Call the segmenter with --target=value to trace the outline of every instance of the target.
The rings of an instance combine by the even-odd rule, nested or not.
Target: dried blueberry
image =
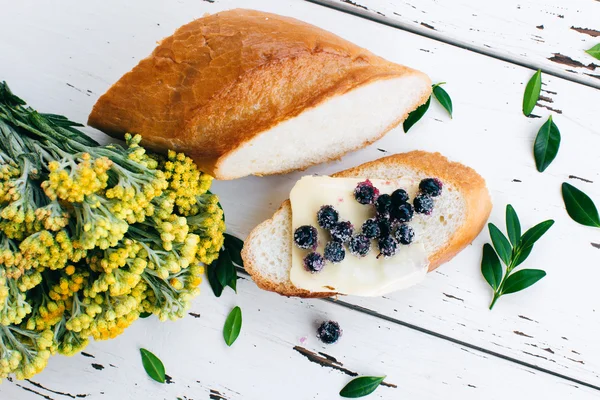
[[[363,235],[369,239],[374,239],[380,236],[380,230],[379,225],[376,219],[374,218],[370,218],[372,219],[368,219],[363,223],[362,227],[362,231]]]
[[[412,243],[413,240],[415,235],[413,228],[408,225],[404,224],[402,224],[396,229],[395,233],[395,237],[398,242],[404,245],[408,245],[408,244]]]
[[[305,225],[296,229],[294,233],[294,241],[297,246],[302,249],[316,249],[317,245],[318,236],[316,227]]]
[[[429,215],[432,213],[434,205],[433,199],[430,195],[422,193],[416,196],[414,200],[414,206],[417,213]]]
[[[377,221],[379,229],[379,238],[385,237],[390,235],[392,230],[392,228],[390,220],[386,218],[378,218]]]
[[[338,263],[344,260],[345,256],[345,250],[343,244],[339,242],[334,241],[330,241],[325,245],[324,252],[324,258],[329,261],[333,263]]]
[[[337,211],[336,211],[332,205],[326,205],[321,207],[317,214],[317,221],[319,226],[324,229],[331,229],[338,221],[339,215]]]
[[[359,234],[354,236],[350,239],[349,248],[351,254],[358,257],[364,257],[369,253],[371,244],[370,239],[363,234]]]
[[[342,334],[342,330],[337,322],[333,321],[324,321],[320,326],[317,331],[317,337],[323,342],[327,344],[332,344],[336,342],[340,338]]]
[[[379,194],[379,190],[373,186],[370,180],[367,180],[358,184],[355,189],[354,192],[355,199],[361,204],[365,205],[372,204],[376,201]]]
[[[380,254],[376,257],[384,256],[382,257],[386,258],[392,257],[396,253],[397,249],[397,243],[392,236],[386,236],[379,239],[378,243]]]
[[[392,200],[390,195],[386,194],[381,194],[377,199],[375,203],[375,207],[378,214],[383,215],[389,215],[390,210],[392,205]]]
[[[396,189],[391,195],[391,199],[393,203],[393,204],[398,205],[408,202],[409,198],[408,194],[405,190],[401,189]]]
[[[353,225],[348,221],[342,221],[337,223],[331,228],[330,233],[333,240],[342,243],[346,243],[351,237],[353,233]]]
[[[421,181],[419,185],[419,190],[423,193],[427,194],[433,197],[437,197],[441,194],[443,185],[439,179],[435,178],[426,178]]]
[[[310,252],[304,259],[304,266],[307,271],[314,273],[318,272],[322,270],[325,264],[325,260],[320,254],[315,252]]]
[[[413,217],[414,212],[413,207],[410,203],[403,203],[398,205],[394,204],[391,210],[391,219],[395,221],[403,223],[411,221]]]

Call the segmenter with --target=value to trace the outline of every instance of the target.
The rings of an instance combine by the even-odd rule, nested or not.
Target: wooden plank
[[[567,2],[560,0],[510,0],[495,2],[485,2],[474,0],[458,0],[447,2],[432,0],[415,1],[407,0],[309,0],[317,3],[329,5],[400,26],[411,31],[502,59],[537,68],[581,83],[600,88],[600,61],[583,52],[600,42],[600,2],[583,0],[571,0]]]
[[[559,192],[560,182],[567,179],[600,200],[599,154],[600,134],[596,123],[599,91],[554,78],[544,77],[546,99],[539,105],[562,111],[555,119],[563,134],[563,146],[555,163],[542,176],[535,171],[531,151],[532,140],[543,120],[524,118],[519,111],[523,88],[532,71],[398,30],[303,2],[274,2],[259,0],[252,2],[253,7],[296,17],[326,28],[396,62],[401,62],[428,72],[435,81],[445,81],[455,103],[456,114],[452,122],[437,106],[405,137],[399,128],[371,147],[346,157],[340,162],[313,168],[308,173],[331,173],[392,152],[406,151],[417,148],[441,152],[478,169],[488,180],[496,206],[491,221],[501,222],[504,204],[513,203],[527,226],[552,216],[558,223],[536,248],[527,265],[548,269],[549,277],[527,292],[502,299],[493,313],[487,310],[490,294],[479,272],[480,245],[488,238],[485,234],[455,260],[442,268],[417,287],[385,298],[344,300],[389,317],[403,321],[596,385],[600,382],[597,372],[600,347],[594,337],[600,326],[595,314],[596,301],[591,301],[600,272],[594,266],[600,258],[600,250],[590,244],[600,242],[599,231],[577,226],[564,213]],[[186,0],[166,5],[158,0],[121,3],[115,0],[88,2],[64,1],[62,10],[44,3],[32,7],[24,2],[11,2],[10,15],[0,26],[0,35],[12,39],[0,42],[0,51],[7,62],[0,63],[0,74],[16,92],[41,110],[65,114],[83,122],[97,97],[153,49],[156,40],[168,35],[178,26],[202,14],[245,4],[238,1],[201,2]],[[231,230],[243,236],[275,210],[303,172],[278,177],[252,178],[214,184],[216,191],[221,194]],[[278,299],[270,295],[263,308],[275,307]],[[533,113],[546,117],[550,111],[539,106]],[[589,183],[568,178],[571,174],[595,182]],[[98,138],[106,140],[105,136],[90,130]]]
[[[584,400],[597,398],[597,391],[533,370],[515,366],[511,363],[371,317],[319,300],[306,301],[280,298],[260,290],[250,281],[242,280],[237,297],[230,290],[220,299],[215,298],[204,285],[202,298],[195,302],[191,314],[178,322],[160,323],[153,317],[139,322],[115,340],[90,344],[84,355],[54,358],[45,372],[27,382],[6,382],[0,386],[0,398],[15,400],[39,400],[41,396],[47,400],[74,399],[179,399],[247,400],[273,398],[294,400],[338,398],[337,393],[355,374],[388,375],[385,381],[398,387],[380,387],[369,399],[442,399],[448,396],[467,400],[521,398],[536,398],[546,395]],[[169,384],[160,385],[150,380],[143,370],[139,353],[139,347],[147,348],[161,358],[166,368]],[[243,316],[242,334],[230,349],[224,344],[221,331],[227,313],[234,305],[241,305]],[[315,334],[317,323],[329,319],[338,320],[344,331],[339,343],[327,346],[319,342]]]

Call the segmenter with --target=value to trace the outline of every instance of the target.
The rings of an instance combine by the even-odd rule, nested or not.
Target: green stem
[[[489,310],[492,310],[496,302],[499,298],[501,296],[500,292],[494,292],[494,295],[491,303],[489,307]]]

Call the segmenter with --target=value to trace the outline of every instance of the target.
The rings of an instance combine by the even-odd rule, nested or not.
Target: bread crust
[[[155,151],[163,151],[167,148],[185,152],[197,161],[204,171],[220,179],[234,178],[220,175],[218,165],[228,154],[245,145],[260,133],[333,97],[378,80],[418,74],[429,83],[429,78],[420,72],[385,60],[329,32],[292,18],[251,10],[235,9],[200,18],[181,27],[171,36],[163,40],[152,53],[112,86],[95,104],[87,123],[119,139],[127,132],[144,134],[144,144]],[[402,121],[404,117],[384,131],[379,137]],[[415,107],[427,100],[429,91]],[[339,158],[342,154],[332,154],[331,159]]]
[[[429,257],[430,264],[429,273],[452,258],[474,240],[483,228],[491,212],[492,206],[491,199],[484,180],[475,170],[462,164],[450,161],[439,153],[433,153],[422,151],[411,151],[411,152],[392,155],[373,161],[333,174],[332,177],[362,177],[372,179],[387,179],[398,178],[394,176],[381,176],[374,173],[377,167],[390,167],[399,166],[416,170],[430,176],[434,176],[453,186],[461,192],[466,204],[466,213],[464,222],[445,245]],[[251,244],[255,236],[272,222],[277,213],[288,211],[291,213],[291,203],[286,199],[273,217],[257,226],[246,239],[242,254],[246,270],[261,289],[273,291],[285,296],[306,297],[333,297],[337,293],[317,292],[310,292],[294,287],[290,281],[279,284],[274,284],[261,276],[259,270],[255,265],[258,261],[252,255]]]

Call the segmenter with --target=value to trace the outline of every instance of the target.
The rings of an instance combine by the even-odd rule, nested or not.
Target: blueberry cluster
[[[301,249],[313,250],[304,258],[304,265],[307,271],[314,273],[323,269],[326,261],[338,263],[346,259],[346,245],[350,254],[356,257],[364,257],[371,251],[371,240],[376,240],[379,252],[377,258],[382,257],[386,258],[394,256],[398,250],[400,245],[407,245],[413,242],[415,235],[413,228],[408,224],[413,218],[415,212],[427,215],[432,214],[434,203],[433,198],[439,196],[442,191],[442,182],[436,178],[426,178],[419,183],[419,191],[411,205],[408,193],[402,189],[395,190],[391,195],[383,194],[368,180],[359,183],[354,191],[354,196],[358,203],[373,206],[375,210],[375,217],[367,219],[361,226],[361,232],[355,234],[353,225],[348,221],[340,220],[338,211],[331,205],[323,205],[317,213],[317,222],[320,227],[328,232],[331,240],[325,244],[323,255],[315,252],[318,245],[318,233],[315,227],[307,225],[297,228],[294,233],[294,242]]]

